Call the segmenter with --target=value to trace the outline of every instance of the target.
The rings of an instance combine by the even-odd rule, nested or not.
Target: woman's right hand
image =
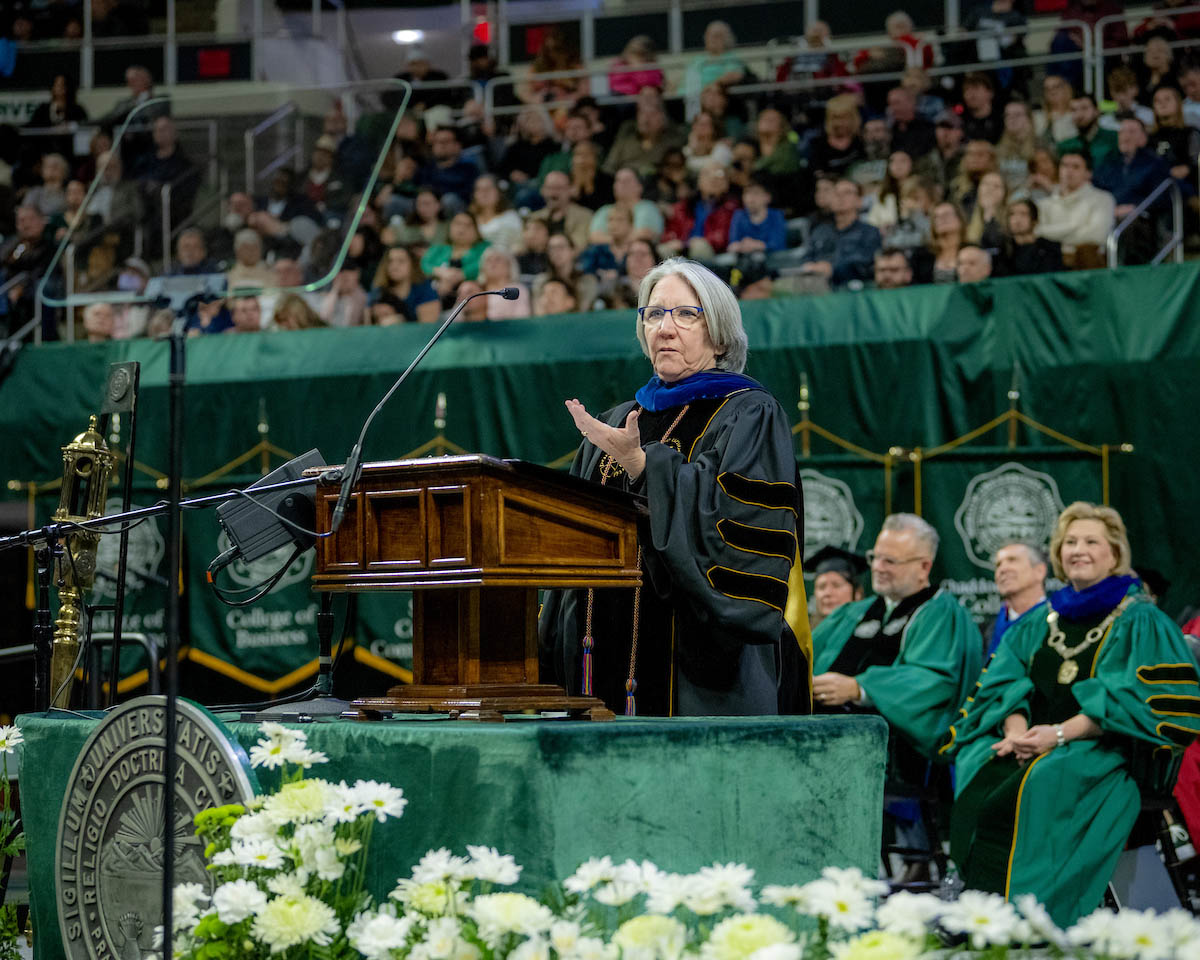
[[[1028,723],[1023,714],[1014,714],[1006,718],[1004,726],[1004,738],[992,744],[991,748],[997,757],[1004,757],[1014,754],[1017,740],[1023,736],[1028,730]]]

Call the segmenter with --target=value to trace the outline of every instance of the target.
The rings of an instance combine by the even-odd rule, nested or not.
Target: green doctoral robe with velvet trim
[[[724,398],[693,400],[665,443],[660,440],[684,408],[642,412],[638,418],[647,467],[633,483],[618,466],[610,465],[608,485],[646,496],[650,517],[638,529],[645,574],[641,592],[636,660],[636,714],[644,715],[720,716],[807,712],[810,675],[807,660],[784,619],[790,571],[797,558],[797,531],[802,512],[790,426],[781,405],[765,390],[739,390]],[[619,714],[624,712],[633,618],[631,590],[596,590],[593,603],[594,693]],[[542,676],[580,694],[587,590],[565,590],[546,593],[539,622]],[[571,473],[598,481],[607,455],[585,440],[571,465]],[[635,405],[631,401],[601,415],[606,422],[620,426]]]
[[[983,656],[979,630],[968,613],[951,594],[941,591],[914,611],[902,632],[899,653],[892,664],[869,666],[855,678],[871,702],[871,707],[887,720],[890,726],[923,756],[932,759],[948,728],[978,677]],[[827,672],[876,598],[872,597],[843,605],[823,620],[813,632],[814,674]]]
[[[1070,687],[1080,709],[1104,731],[1099,739],[1079,739],[1053,749],[1025,765],[1016,801],[1007,875],[1001,892],[1010,899],[1032,893],[1044,904],[1058,925],[1066,926],[1098,906],[1140,809],[1142,793],[1154,796],[1170,793],[1184,747],[1200,733],[1200,676],[1179,627],[1134,586],[1135,601],[1114,622],[1083,676]],[[990,746],[1003,738],[1003,720],[1015,713],[1029,714],[1036,687],[1030,676],[1031,663],[1048,639],[1047,621],[1043,615],[1017,623],[1007,631],[939,753],[957,761],[956,803],[964,803],[973,779],[991,765],[1006,762],[993,756]]]

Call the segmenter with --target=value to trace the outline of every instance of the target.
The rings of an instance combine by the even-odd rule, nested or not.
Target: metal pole
[[[595,58],[595,12],[590,8],[584,11],[581,23],[581,53],[584,63],[591,63]],[[590,87],[590,77],[588,93],[592,94],[597,92]],[[600,92],[608,92],[606,83]]]
[[[35,294],[34,303],[34,318],[36,322],[34,326],[34,343],[39,346],[42,342],[42,322],[43,306],[41,297]]]
[[[684,51],[682,9],[680,0],[670,0],[668,15],[668,37],[669,51],[675,55]],[[814,8],[817,0],[813,0]]]
[[[321,0],[312,0],[311,11],[311,32],[313,37],[321,37]]]
[[[220,173],[219,161],[218,154],[218,141],[217,120],[209,120],[208,125],[209,184],[216,184]]]
[[[947,31],[952,31],[957,29],[960,25],[960,0],[945,0],[944,7],[944,23]]]
[[[247,130],[244,135],[245,161],[245,192],[253,196],[254,191],[254,137],[252,131]]]
[[[462,72],[464,76],[467,70],[469,49],[474,42],[473,37],[474,17],[471,0],[460,0],[460,62],[462,66]]]
[[[70,306],[75,284],[75,244],[69,244],[64,251],[64,274],[66,293],[65,300],[68,305],[66,309],[65,332],[67,342],[74,343],[75,335],[72,306]]]
[[[508,10],[508,0],[498,0],[496,25],[497,41],[497,57],[499,65],[506,67],[510,65],[510,44]]]
[[[259,80],[261,69],[261,55],[260,50],[263,34],[263,0],[253,0],[252,15],[252,61],[251,80]]]
[[[804,23],[806,32],[813,22],[820,19],[819,4],[819,0],[804,0]]]
[[[80,73],[81,87],[91,90],[94,86],[94,50],[92,45],[93,35],[92,13],[90,0],[83,4],[83,35],[81,51]]]
[[[160,194],[162,207],[161,216],[163,273],[169,272],[171,257],[171,222],[170,211],[171,185],[167,184],[162,187]]]
[[[166,17],[166,41],[164,63],[164,83],[169,86],[175,86],[178,81],[178,59],[176,15],[176,0],[167,0]]]

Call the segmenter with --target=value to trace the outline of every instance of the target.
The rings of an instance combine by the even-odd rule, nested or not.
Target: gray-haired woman
[[[676,257],[652,269],[640,283],[636,336],[655,373],[634,399],[593,418],[576,398],[565,402],[583,439],[571,473],[646,496],[650,517],[638,533],[645,578],[639,592],[571,590],[551,593],[544,604],[540,625],[543,673],[574,692],[601,697],[616,712],[654,715],[744,715],[808,712],[810,662],[785,620],[790,576],[797,558],[797,537],[803,514],[790,427],[781,405],[764,387],[742,373],[748,352],[738,304],[728,286],[701,264]]]

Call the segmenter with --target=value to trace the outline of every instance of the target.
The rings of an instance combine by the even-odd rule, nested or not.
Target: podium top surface
[[[649,516],[648,504],[645,497],[621,489],[604,486],[593,481],[535,463],[517,459],[503,459],[484,454],[468,454],[437,457],[376,461],[364,463],[361,468],[361,482],[387,478],[410,478],[420,475],[447,473],[490,475],[537,482],[555,487],[565,493],[597,498],[615,507],[630,509],[639,516]],[[331,467],[317,467],[305,471],[304,476],[318,478],[318,486],[337,486],[339,481],[321,481],[321,477],[331,471]]]

